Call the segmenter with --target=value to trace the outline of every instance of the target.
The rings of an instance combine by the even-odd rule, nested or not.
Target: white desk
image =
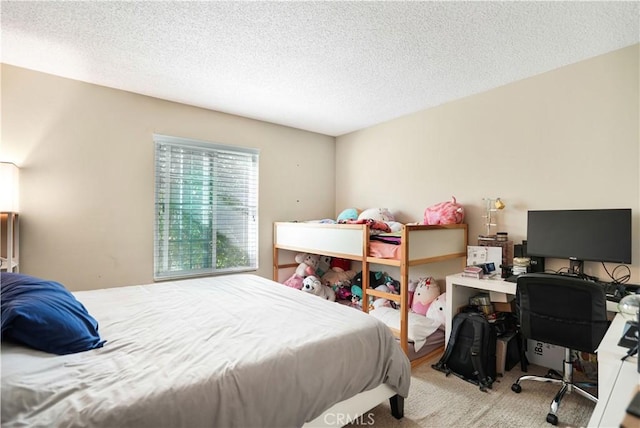
[[[629,403],[636,388],[640,383],[640,375],[637,370],[637,356],[627,358],[625,362],[621,361],[628,349],[617,345],[625,326],[625,322],[621,315],[617,314],[602,341],[597,351],[598,365],[598,393],[599,399],[589,422],[589,427],[618,427],[625,415],[625,410]],[[460,274],[446,276],[446,312],[445,343],[448,343],[452,325],[452,318],[458,312],[460,308],[468,304],[468,298],[482,292],[489,292],[491,301],[496,302],[509,302],[516,294],[516,284],[499,279],[479,279],[464,277]],[[617,304],[613,302],[607,302],[607,311],[617,312]]]
[[[512,300],[516,293],[516,283],[505,281],[499,277],[495,277],[495,279],[480,279],[465,277],[460,274],[446,276],[446,315],[445,338],[445,347],[448,342],[451,326],[453,316],[458,312],[461,307],[468,305],[468,298],[482,292],[489,292],[491,302],[508,302]],[[617,303],[613,302],[607,301],[607,311],[612,312],[618,312]]]
[[[617,314],[602,341],[597,351],[598,365],[598,402],[594,409],[588,424],[589,427],[619,427],[625,415],[625,410],[632,398],[636,388],[640,383],[640,375],[637,370],[637,354],[621,362],[621,358],[627,353],[628,349],[617,345],[625,326],[625,321],[620,314]]]
[[[458,313],[459,309],[464,306],[468,305],[469,298],[481,292],[489,292],[491,301],[496,302],[507,302],[513,299],[516,293],[516,284],[514,283],[505,281],[499,277],[495,279],[480,279],[464,277],[460,274],[446,276],[446,314],[445,337],[445,347],[448,342],[451,329],[453,316]]]

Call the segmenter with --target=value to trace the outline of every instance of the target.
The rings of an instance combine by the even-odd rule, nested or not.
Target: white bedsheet
[[[187,427],[296,427],[317,416],[333,404],[385,382],[403,396],[408,396],[411,365],[388,329],[382,322],[363,313],[275,283],[253,275],[232,275],[74,293],[98,321],[100,334],[107,342],[103,348],[66,356],[56,356],[5,343],[2,347],[1,419],[3,428],[24,426],[35,427]]]
[[[413,312],[408,312],[408,340],[414,342],[415,352],[419,352],[421,348],[425,345],[429,336],[439,329],[440,324],[434,320]],[[369,314],[384,322],[387,326],[396,330],[400,330],[401,320],[401,313],[399,310],[383,306],[369,312]]]

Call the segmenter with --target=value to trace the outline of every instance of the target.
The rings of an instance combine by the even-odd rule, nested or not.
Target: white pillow
[[[416,353],[423,347],[426,342],[427,337],[433,333],[438,329],[439,325],[436,321],[419,314],[409,312],[408,337],[409,341],[413,341]],[[389,327],[400,331],[400,311],[389,307],[383,306],[370,311],[369,314],[384,322]]]

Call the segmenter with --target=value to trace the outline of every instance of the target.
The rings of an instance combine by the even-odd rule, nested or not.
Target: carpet
[[[522,392],[518,394],[511,390],[511,386],[522,373],[519,364],[499,378],[487,392],[480,391],[479,387],[452,375],[448,376],[431,368],[431,364],[437,362],[438,357],[412,370],[412,380],[409,396],[405,401],[405,413],[403,419],[397,420],[391,415],[388,401],[379,405],[349,426],[353,427],[362,426],[415,428],[448,427],[493,427],[497,428],[536,427],[549,428],[553,426],[545,421],[551,401],[559,389],[559,385],[545,382],[527,381],[522,383]],[[583,427],[587,425],[595,404],[575,392],[564,396],[558,411],[558,427]],[[530,364],[526,374],[545,375],[548,369]],[[592,394],[597,395],[595,390],[589,390]],[[577,378],[581,372],[575,372]]]

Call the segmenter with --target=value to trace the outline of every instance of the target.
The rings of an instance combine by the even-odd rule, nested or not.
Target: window
[[[155,210],[154,279],[162,279],[218,273],[257,270],[258,222],[257,202],[258,188],[258,150],[222,145],[154,134],[156,171]]]

